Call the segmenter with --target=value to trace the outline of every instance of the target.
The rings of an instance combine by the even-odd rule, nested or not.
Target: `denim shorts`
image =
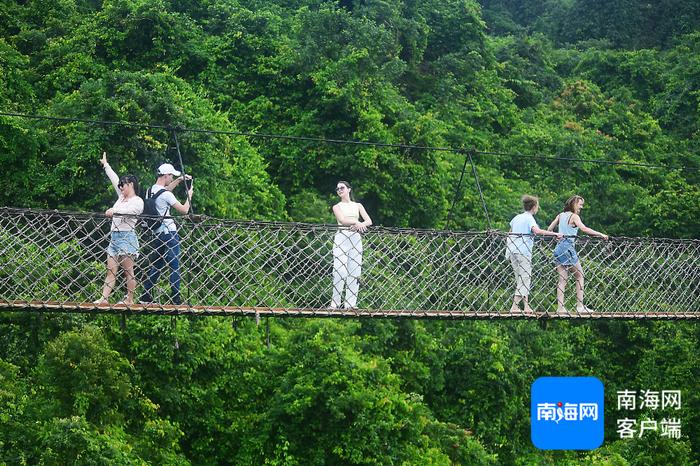
[[[577,253],[575,249],[575,245],[573,239],[568,238],[564,238],[559,242],[555,248],[554,253],[554,257],[556,265],[570,266],[574,266],[579,260]]]
[[[125,255],[134,256],[138,257],[139,251],[139,244],[137,236],[134,231],[112,231],[110,243],[107,249],[107,254],[112,257],[116,256]]]

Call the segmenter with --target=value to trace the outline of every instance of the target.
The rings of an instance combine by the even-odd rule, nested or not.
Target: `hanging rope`
[[[186,172],[181,153],[179,142],[177,135],[177,131],[174,129],[172,129],[172,133],[180,165],[181,172],[181,176],[186,177]],[[185,189],[189,203],[189,210],[188,215],[191,217],[194,213],[194,211],[191,197],[188,188],[187,181],[185,178]]]
[[[240,131],[201,129],[182,127],[174,128],[170,125],[156,124],[145,124],[108,120],[102,120],[15,113],[17,112],[0,112],[0,116],[63,122],[79,122],[98,125],[114,125],[139,128],[162,129],[169,131],[176,131],[209,134],[221,134],[247,137],[252,138],[275,139],[332,144],[394,148],[406,150],[436,151],[462,153],[464,149],[447,147],[384,143],[369,141],[347,140],[317,137],[288,135],[269,133],[256,133]],[[473,149],[472,155],[490,155],[502,157],[538,159],[542,160],[597,164],[667,170],[693,171],[700,170],[700,167],[663,165],[638,162],[629,162],[542,155],[536,154],[511,153],[499,151],[481,151]]]
[[[374,227],[362,237],[363,249],[356,309],[330,309],[334,270],[333,245],[338,226],[275,222],[239,222],[199,216],[179,226],[183,256],[188,257],[188,274],[181,287],[189,294],[189,303],[171,305],[167,273],[153,291],[155,304],[127,306],[114,304],[124,297],[124,285],[120,275],[109,305],[90,304],[100,296],[105,274],[105,261],[111,220],[102,215],[36,210],[0,208],[0,307],[9,310],[33,309],[78,312],[105,312],[279,316],[321,316],[447,318],[540,318],[544,317],[627,318],[700,318],[700,240],[617,238],[608,242],[587,238],[577,239],[577,248],[586,276],[586,304],[599,312],[579,315],[575,310],[573,277],[565,293],[568,315],[555,315],[557,275],[553,262],[554,240],[537,238],[534,247],[529,293],[534,313],[509,312],[515,286],[513,270],[505,254],[506,233],[464,232]],[[153,265],[144,253],[136,259],[137,296],[146,272]],[[150,235],[139,233],[141,249],[149,246]],[[355,268],[350,260],[341,267]]]
[[[458,183],[455,189],[454,197],[449,211],[447,220],[446,225],[446,229],[450,228],[453,212],[456,204],[460,196],[461,192],[461,188],[467,165],[468,161],[467,157],[464,157],[464,161]]]
[[[476,151],[472,149],[472,150],[467,152],[468,158],[471,164],[472,170],[474,177],[476,186],[479,193],[480,198],[485,215],[487,221],[488,229],[492,231],[492,226],[490,217],[481,187],[477,171],[473,159],[472,155]]]

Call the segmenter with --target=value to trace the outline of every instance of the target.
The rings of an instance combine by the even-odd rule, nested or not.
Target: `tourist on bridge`
[[[333,284],[331,309],[341,308],[343,292],[345,288],[344,308],[351,309],[356,307],[359,288],[359,279],[361,272],[363,247],[360,233],[366,232],[368,227],[372,225],[372,221],[362,204],[353,201],[352,188],[347,181],[339,181],[335,190],[341,201],[333,206],[333,212],[340,227],[334,236],[333,257]]]
[[[575,249],[575,239],[579,229],[589,235],[599,237],[607,241],[608,236],[584,225],[580,217],[580,213],[585,201],[583,197],[575,195],[566,201],[564,211],[557,216],[548,227],[549,232],[558,226],[558,231],[564,235],[564,239],[560,241],[554,251],[554,257],[559,278],[557,288],[557,313],[569,314],[564,305],[564,293],[570,269],[574,271],[576,284],[576,312],[581,313],[589,313],[594,311],[584,306],[584,279],[582,267]]]
[[[521,199],[523,209],[523,213],[516,215],[510,222],[510,231],[506,241],[507,246],[506,254],[511,263],[515,274],[516,286],[511,312],[520,311],[520,302],[524,303],[522,309],[526,312],[534,312],[529,303],[529,293],[531,288],[532,266],[532,252],[534,241],[533,235],[556,236],[558,241],[562,239],[562,234],[540,229],[534,217],[539,209],[539,201],[537,197],[524,194]]]
[[[112,218],[110,243],[107,249],[107,273],[104,284],[101,298],[93,304],[107,304],[110,296],[115,287],[117,275],[120,265],[124,272],[127,291],[126,298],[118,304],[133,304],[136,281],[134,273],[134,264],[139,252],[139,245],[137,236],[135,232],[137,221],[136,216],[142,213],[144,206],[143,200],[137,195],[138,189],[137,178],[133,175],[126,175],[119,178],[107,161],[107,155],[104,151],[100,161],[117,194],[118,198],[113,207],[104,212],[106,216]]]
[[[152,289],[157,283],[160,277],[161,271],[166,263],[170,270],[169,282],[171,289],[171,302],[177,305],[181,304],[180,285],[181,278],[180,273],[180,239],[175,221],[170,216],[171,207],[181,214],[189,213],[193,191],[192,183],[187,191],[187,199],[184,204],[179,202],[172,192],[183,180],[192,181],[192,176],[184,176],[168,162],[159,166],[157,173],[157,181],[147,192],[147,198],[155,197],[155,205],[158,215],[164,217],[162,221],[156,230],[152,245],[153,249],[149,260],[151,267],[144,285],[144,289],[141,299],[141,304],[148,304],[152,302]]]

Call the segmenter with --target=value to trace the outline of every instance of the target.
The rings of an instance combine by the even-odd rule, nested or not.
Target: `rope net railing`
[[[517,283],[513,267],[505,254],[508,234],[500,232],[462,232],[375,227],[363,235],[331,225],[223,220],[204,216],[177,219],[180,242],[180,304],[172,302],[169,265],[165,264],[148,303],[140,303],[145,281],[159,257],[153,233],[138,229],[139,255],[135,260],[136,292],[135,305],[117,304],[125,295],[125,281],[121,269],[109,304],[92,304],[102,295],[112,220],[102,215],[54,211],[0,208],[0,308],[7,310],[225,315],[429,317],[440,318],[539,318],[543,317],[630,318],[700,318],[700,241],[641,238],[614,238],[607,242],[584,237],[575,240],[585,277],[585,302],[594,312],[577,313],[574,274],[569,277],[564,296],[568,314],[557,313],[557,276],[553,256],[555,238],[535,237],[527,290],[532,312],[510,310]]]

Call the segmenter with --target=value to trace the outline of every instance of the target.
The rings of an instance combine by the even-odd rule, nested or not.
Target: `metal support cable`
[[[176,129],[172,129],[172,135],[174,140],[179,162],[181,170],[181,175],[183,179],[185,186],[185,190],[189,205],[187,216],[191,221],[194,215],[192,199],[189,190],[187,186],[186,173],[185,168],[182,157]],[[192,267],[187,267],[189,264],[189,256],[182,254],[182,261],[185,266],[185,273],[189,275]],[[189,303],[190,299],[189,286],[186,290],[187,296],[187,300]]]
[[[445,229],[449,229],[451,222],[454,209],[461,192],[461,188],[466,169],[467,164],[468,160],[467,157],[464,157],[464,161],[458,183],[456,187],[452,204],[449,211]]]
[[[501,157],[535,159],[539,160],[584,163],[590,163],[602,165],[646,168],[672,170],[691,171],[700,170],[700,167],[678,166],[675,167],[671,166],[652,164],[640,162],[630,162],[616,161],[597,159],[590,159],[574,157],[551,156],[536,154],[531,154],[513,153],[497,151],[476,151],[475,155],[492,155]]]
[[[317,137],[287,135],[271,133],[257,133],[240,131],[201,129],[182,127],[175,128],[171,125],[155,124],[146,124],[107,120],[97,120],[67,117],[60,117],[17,113],[0,111],[0,116],[68,122],[78,122],[101,125],[118,125],[130,127],[154,129],[163,129],[169,131],[176,129],[181,132],[187,132],[207,134],[221,134],[247,137],[252,138],[275,139],[333,144],[381,147],[409,150],[426,150],[459,153],[462,149],[449,147],[386,143],[369,141],[347,140]],[[560,161],[646,168],[652,169],[690,171],[698,171],[700,167],[682,166],[671,166],[645,163],[641,162],[631,162],[589,159],[570,157],[549,156],[538,154],[531,154],[513,153],[498,151],[488,151],[474,150],[473,155],[492,155],[501,157],[538,159],[543,160]]]
[[[172,133],[176,148],[181,170],[181,175],[185,183],[185,189],[186,193],[189,203],[189,209],[188,214],[191,218],[194,213],[192,200],[187,185],[187,180],[183,178],[185,178],[186,173],[185,168],[182,157],[179,142],[177,136],[177,131],[174,129],[172,129]]]
[[[492,230],[492,225],[490,217],[481,187],[477,171],[473,159],[472,155],[476,151],[473,149],[467,152],[468,157],[471,164],[476,186],[479,193],[480,198],[484,212],[486,217],[489,230]]]

